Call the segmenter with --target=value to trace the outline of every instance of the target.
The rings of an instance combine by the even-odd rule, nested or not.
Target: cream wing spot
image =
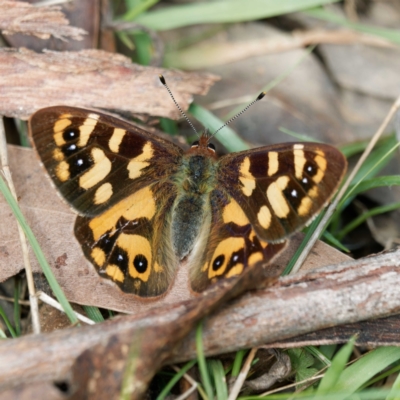
[[[279,169],[278,153],[276,152],[269,152],[268,155],[268,176],[271,176],[275,174]]]
[[[308,197],[307,196],[302,199],[297,211],[300,216],[305,216],[308,214],[312,207],[312,200]]]
[[[250,172],[250,161],[249,157],[245,157],[242,162],[239,169],[240,175],[239,174],[239,179],[243,186],[241,187],[242,191],[245,195],[249,197],[252,193],[256,186],[255,178],[253,176]]]
[[[242,209],[239,205],[235,200],[231,199],[230,203],[226,206],[225,207],[223,211],[223,215],[222,215],[224,223],[228,224],[226,223],[232,222],[238,225],[243,226],[249,224],[249,221]]]
[[[301,179],[303,175],[304,165],[305,167],[306,161],[306,160],[303,149],[304,149],[304,145],[300,144],[296,144],[293,146],[294,160],[295,174],[296,178]]]
[[[65,157],[62,151],[58,148],[57,148],[53,150],[53,159],[59,162],[60,161],[64,160]]]
[[[91,113],[85,120],[81,126],[79,128],[80,133],[79,138],[78,145],[79,147],[83,147],[87,145],[89,139],[97,123],[97,120],[101,117],[97,114],[93,113]]]
[[[93,166],[79,178],[79,186],[84,189],[89,189],[99,183],[110,173],[112,166],[111,162],[106,156],[103,150],[97,148],[93,148],[91,152],[92,158],[94,162]]]
[[[69,114],[64,114],[59,117],[59,118],[55,123],[53,129],[54,134],[53,137],[55,142],[57,146],[61,146],[60,147],[66,143],[63,136],[64,131],[68,126],[72,124],[72,122],[69,118],[72,116]]]
[[[225,271],[232,256],[232,254],[244,248],[245,242],[243,238],[239,238],[231,237],[233,238],[228,238],[220,242],[215,250],[214,254],[210,263],[208,271],[208,278],[211,279],[217,276],[223,275]]]
[[[289,176],[282,176],[268,186],[266,194],[272,208],[275,214],[279,218],[285,218],[290,214],[290,209],[283,192],[287,186],[289,180]]]
[[[149,278],[151,270],[152,260],[152,253],[150,244],[148,240],[144,237],[139,235],[121,234],[118,238],[117,245],[124,250],[125,250],[128,255],[129,259],[129,266],[128,268],[130,276],[134,278],[138,278],[142,281],[147,282]]]
[[[113,193],[113,189],[111,183],[107,182],[102,185],[97,189],[95,194],[94,197],[94,203],[97,205],[102,204],[109,200],[111,197]]]
[[[92,231],[94,241],[98,241],[103,234],[107,231],[114,232],[116,229],[116,225],[118,221],[122,216],[127,220],[131,221],[143,218],[151,219],[155,213],[155,202],[151,191],[147,186],[117,203],[116,205],[108,209],[99,216],[94,218],[90,221],[89,226]]]
[[[95,264],[99,267],[100,267],[105,264],[106,259],[106,255],[104,251],[100,248],[98,247],[94,247],[91,253],[91,256]]]
[[[312,178],[315,183],[319,183],[323,178],[324,177],[327,165],[327,161],[324,155],[320,155],[321,151],[320,150],[317,156],[316,155],[314,159],[318,167],[318,171],[317,172]]]
[[[57,166],[55,170],[56,175],[58,179],[62,182],[64,182],[68,180],[70,176],[69,165],[66,161],[61,161]]]
[[[124,275],[120,268],[116,265],[109,264],[106,269],[106,273],[111,279],[115,281],[122,282],[124,281]]]
[[[258,222],[260,223],[261,227],[265,228],[263,229],[267,229],[270,227],[271,221],[271,213],[268,207],[264,205],[264,206],[261,207],[257,215]]]
[[[112,135],[109,141],[109,146],[110,150],[116,153],[120,152],[119,151],[119,147],[126,133],[126,130],[119,128],[114,128],[113,134]]]
[[[240,263],[238,264],[237,264],[232,268],[230,269],[226,275],[227,279],[228,278],[235,276],[236,276],[242,273],[244,268],[244,264]]]
[[[134,158],[130,161],[127,168],[129,172],[129,178],[134,179],[139,178],[141,174],[143,169],[151,164],[147,161],[152,158],[154,154],[154,150],[151,143],[147,142],[144,146],[141,154]]]
[[[318,186],[314,185],[307,193],[308,196],[312,198],[317,198],[318,196],[318,191],[319,193]]]
[[[255,265],[258,262],[263,260],[263,254],[260,252],[254,252],[256,253],[252,253],[248,259],[248,265],[251,266]]]

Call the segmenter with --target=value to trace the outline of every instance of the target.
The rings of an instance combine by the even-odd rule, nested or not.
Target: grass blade
[[[322,5],[332,3],[339,0],[248,0],[245,7],[242,0],[221,0],[217,1],[207,2],[206,1],[167,7],[144,13],[136,18],[135,22],[144,25],[153,30],[167,30],[196,24],[215,23],[230,23],[235,22],[257,20],[308,9]],[[126,20],[129,15],[125,14],[122,19]]]
[[[83,309],[84,309],[88,317],[89,318],[94,321],[97,322],[103,322],[104,320],[104,318],[100,311],[98,307],[83,305]]]
[[[341,375],[334,388],[335,391],[340,392],[348,392],[348,394],[352,394],[363,385],[367,382],[375,375],[392,364],[400,360],[400,348],[394,347],[380,347],[367,354],[345,369]],[[338,396],[337,400],[345,399],[345,396]]]
[[[331,363],[331,365],[326,372],[319,385],[316,394],[317,396],[321,396],[325,394],[331,393],[336,385],[348,361],[353,350],[354,345],[355,341],[355,337],[352,337],[348,343],[342,347],[334,357]]]
[[[209,374],[203,348],[202,336],[202,332],[203,322],[201,321],[198,325],[196,332],[196,340],[197,358],[201,379],[205,389],[208,400],[212,400],[214,398],[214,394]]]
[[[201,106],[196,104],[192,103],[189,109],[189,113],[199,121],[203,124],[203,126],[211,132],[214,132],[225,123],[222,121],[213,114]],[[230,127],[226,127],[219,132],[215,137],[225,146],[227,150],[232,152],[244,150],[249,148],[248,144],[241,139]]]
[[[171,379],[165,386],[161,392],[157,397],[156,400],[164,400],[164,399],[169,393],[173,387],[183,376],[183,375],[197,363],[197,360],[192,360],[184,365]]]
[[[22,228],[31,245],[36,257],[49,284],[57,299],[62,306],[71,323],[78,324],[78,320],[56,279],[32,231],[26,221],[16,201],[9,190],[8,187],[2,177],[0,175],[0,191],[4,196],[11,209]]]

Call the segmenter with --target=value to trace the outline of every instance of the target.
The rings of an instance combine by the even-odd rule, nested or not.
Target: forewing
[[[211,223],[208,235],[204,235],[204,240],[200,240],[192,252],[188,260],[190,281],[192,289],[196,292],[202,292],[210,285],[220,280],[237,276],[243,273],[245,269],[253,267],[257,264],[269,262],[286,247],[286,243],[268,243],[259,239],[248,218],[237,202],[224,190],[216,189],[211,193],[210,202]]]
[[[217,179],[219,185],[227,191],[243,210],[259,238],[267,242],[280,242],[290,234],[302,228],[314,218],[321,209],[331,198],[340,184],[346,170],[346,158],[336,149],[328,145],[315,143],[293,144],[289,143],[259,148],[252,150],[227,155],[220,159]]]
[[[66,106],[57,106],[40,110],[31,117],[29,124],[31,136],[42,162],[60,193],[75,210],[82,215],[95,216],[145,186],[164,179],[175,173],[182,156],[182,150],[177,146],[127,122],[99,112]]]

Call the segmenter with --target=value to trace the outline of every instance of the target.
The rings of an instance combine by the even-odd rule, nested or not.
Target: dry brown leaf
[[[68,37],[77,40],[81,40],[82,36],[86,34],[85,30],[78,28],[69,26],[69,21],[66,19],[59,6],[36,7],[26,2],[18,1],[3,1],[0,2],[0,30],[5,34],[9,35],[17,33],[21,33],[38,37],[42,39],[48,39],[51,35],[57,38],[64,39]]]
[[[216,75],[165,70],[161,68],[145,67],[132,63],[127,57],[98,50],[83,50],[76,52],[47,52],[39,54],[26,49],[0,49],[0,114],[11,117],[26,119],[34,112],[41,108],[60,104],[72,106],[114,109],[129,113],[140,113],[173,118],[177,118],[180,114],[163,86],[159,81],[158,74],[163,74],[173,89],[176,99],[182,108],[186,110],[194,94],[205,94],[213,83],[218,79]]]
[[[187,270],[182,265],[171,289],[162,300],[149,300],[145,302],[134,295],[124,293],[114,284],[107,280],[100,278],[94,268],[84,257],[79,244],[74,237],[73,228],[76,215],[61,199],[45,173],[40,167],[36,155],[32,150],[15,146],[9,146],[9,153],[10,165],[17,193],[20,199],[20,206],[60,284],[69,300],[76,303],[92,305],[124,312],[135,312],[152,308],[162,303],[170,304],[188,299],[192,297],[189,287]],[[22,270],[23,266],[16,222],[4,198],[0,196],[0,255],[0,281],[3,281]],[[343,254],[320,242],[316,247],[306,263],[309,267],[314,268],[343,261],[347,259]],[[285,254],[277,261],[275,269],[271,271],[273,275],[278,274],[285,266],[301,240],[301,234],[293,238]],[[39,272],[40,268],[31,250],[30,256],[34,272]]]
[[[243,107],[255,97],[259,91],[268,88],[267,94],[259,104],[251,108],[240,118],[232,122],[230,126],[250,142],[264,145],[296,140],[292,136],[280,132],[282,128],[311,137],[315,140],[335,144],[352,141],[354,137],[342,115],[338,98],[338,92],[318,59],[304,49],[295,50],[274,54],[266,54],[229,63],[225,65],[211,67],[207,70],[223,77],[212,89],[206,99],[199,99],[200,103],[204,104],[219,116],[225,118],[227,113],[232,112],[232,107]],[[260,23],[246,23],[233,25],[222,31],[215,41],[229,46],[239,42],[264,39],[271,41],[285,40],[288,36],[276,28]],[[282,78],[285,78],[270,90],[269,85]],[[244,94],[252,94],[245,100]]]

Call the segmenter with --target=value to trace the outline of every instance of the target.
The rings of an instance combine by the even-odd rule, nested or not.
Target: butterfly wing
[[[346,160],[340,152],[331,146],[320,144],[304,143],[306,144],[280,144],[227,155],[220,159],[217,174],[217,187],[210,196],[210,213],[212,217],[208,238],[203,245],[193,251],[190,260],[190,279],[193,290],[200,292],[218,279],[239,275],[245,269],[253,266],[259,262],[268,262],[285,247],[285,238],[311,221],[334,194],[346,170]]]
[[[122,290],[144,296],[159,296],[167,290],[174,276],[177,261],[172,248],[169,232],[169,215],[177,192],[176,186],[168,180],[177,172],[182,156],[182,151],[179,147],[129,123],[105,114],[77,108],[60,106],[40,110],[31,117],[29,125],[32,139],[40,157],[53,182],[63,197],[79,214],[75,224],[75,234],[86,256],[94,265],[101,275],[116,282]]]
[[[195,292],[202,292],[210,285],[222,279],[238,276],[246,269],[262,261],[269,261],[286,247],[286,243],[268,243],[259,239],[249,220],[237,202],[223,189],[215,189],[210,195],[210,207],[211,221],[209,235],[205,235],[203,245],[201,240],[193,250],[188,261],[191,286]]]
[[[298,144],[289,143],[259,148],[252,150],[231,154],[221,158],[218,176],[218,184],[228,192],[231,197],[235,200],[248,218],[259,238],[265,241],[274,243],[281,241],[292,233],[299,230],[310,222],[332,197],[339,185],[346,171],[347,163],[345,158],[340,151],[331,146],[317,143],[310,143]],[[232,182],[239,183],[234,186]]]
[[[32,139],[43,164],[60,193],[79,214],[87,216],[95,216],[136,191],[155,182],[165,180],[176,172],[182,156],[182,149],[172,143],[124,121],[102,113],[73,107],[56,106],[40,110],[31,117],[29,124]]]

